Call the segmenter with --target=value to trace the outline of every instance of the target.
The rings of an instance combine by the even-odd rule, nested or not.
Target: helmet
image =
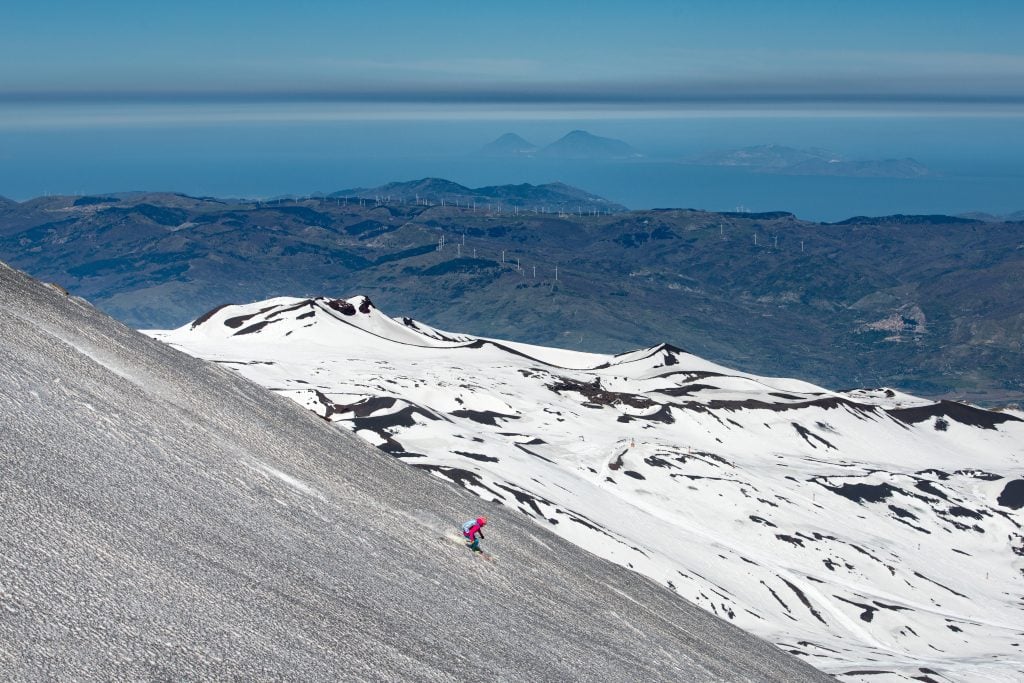
[[[486,525],[487,521],[486,517],[478,517],[476,521],[480,526]]]

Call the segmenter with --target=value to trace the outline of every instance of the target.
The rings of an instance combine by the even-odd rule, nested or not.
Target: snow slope
[[[1018,412],[996,413],[954,403],[937,404],[888,389],[834,392],[795,379],[763,378],[731,370],[665,345],[609,357],[445,333],[409,319],[389,319],[362,296],[347,300],[283,298],[219,309],[177,330],[150,334],[190,353],[220,363],[348,429],[392,455],[515,510],[587,550],[651,578],[705,609],[765,638],[826,672],[857,680],[1015,681],[1024,675],[1024,535],[1024,421]]]
[[[86,304],[0,265],[0,680],[349,680],[353,681],[772,680],[826,680],[811,667],[685,602],[662,587],[581,550],[523,518],[405,465],[295,405],[227,371],[137,334]],[[459,522],[484,510],[491,519],[487,543],[495,561],[478,559],[452,537]],[[359,334],[397,329],[368,322]]]

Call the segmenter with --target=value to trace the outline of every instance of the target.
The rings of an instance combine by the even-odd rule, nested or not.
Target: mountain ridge
[[[0,382],[6,474],[0,482],[0,558],[19,578],[3,587],[4,619],[0,621],[5,671],[14,678],[37,679],[74,675],[90,681],[117,678],[257,679],[302,677],[311,680],[460,680],[625,679],[639,675],[648,680],[828,680],[814,669],[621,568],[589,555],[513,515],[400,463],[296,406],[224,370],[141,335],[79,301],[0,264]],[[457,524],[484,509],[491,521],[487,543],[493,562],[472,556],[458,539]]]
[[[407,317],[387,317],[365,295],[344,299],[287,297],[218,309],[175,331],[150,331],[155,337],[241,374],[347,429],[409,464],[504,505],[603,557],[628,567],[846,680],[873,680],[854,666],[864,661],[897,680],[915,680],[923,666],[957,682],[1013,670],[1019,644],[1012,624],[1024,541],[1016,492],[1024,483],[1015,472],[1024,451],[1024,412],[994,412],[947,401],[933,402],[886,388],[836,392],[797,379],[757,376],[709,362],[665,343],[608,356],[549,348],[447,331]],[[973,618],[983,604],[985,624]],[[973,581],[982,570],[992,581]],[[806,610],[789,603],[794,594]]]
[[[623,206],[565,183],[557,182],[535,185],[527,183],[498,185],[470,188],[454,182],[439,178],[424,178],[419,180],[389,183],[373,188],[355,188],[331,193],[326,197],[336,199],[359,198],[390,203],[403,203],[416,202],[425,205],[446,203],[466,207],[500,201],[510,202],[508,208],[531,210],[557,211],[564,210],[592,212],[620,212],[628,209]]]
[[[672,209],[580,216],[576,207],[555,213],[552,207],[516,211],[509,200],[491,200],[478,208],[322,198],[263,202],[151,194],[75,206],[77,198],[40,198],[22,203],[0,217],[0,255],[44,280],[56,282],[137,327],[168,327],[180,324],[225,301],[359,289],[390,309],[484,336],[611,353],[655,339],[667,339],[698,354],[763,375],[799,375],[830,386],[890,385],[934,398],[960,398],[993,406],[1024,399],[1021,300],[1011,294],[1024,257],[1019,223],[966,223],[960,218],[898,216],[858,219],[839,225],[803,221],[787,212],[743,213]],[[756,350],[748,345],[751,334],[760,340]],[[631,310],[628,322],[615,311]]]

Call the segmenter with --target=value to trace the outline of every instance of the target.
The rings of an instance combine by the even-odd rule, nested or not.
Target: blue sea
[[[1024,125],[1017,119],[958,121],[724,121],[640,122],[632,121],[297,123],[188,126],[104,126],[58,129],[0,129],[0,195],[20,200],[45,194],[91,194],[138,190],[174,191],[203,196],[261,197],[334,191],[426,177],[442,177],[472,187],[495,184],[565,182],[632,208],[695,208],[719,211],[789,211],[809,220],[836,221],[857,215],[960,213],[976,211],[1002,215],[1024,209]],[[734,168],[697,166],[683,162],[707,151],[736,148],[755,144],[782,144],[833,149],[852,159],[912,157],[929,167],[936,175],[911,179],[785,176]],[[644,157],[638,160],[597,162],[481,158],[475,150],[504,132],[515,131],[541,145],[579,127],[630,142]]]

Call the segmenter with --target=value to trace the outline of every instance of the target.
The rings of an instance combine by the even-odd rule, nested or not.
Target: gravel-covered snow
[[[934,403],[890,389],[835,392],[795,379],[765,378],[731,370],[666,345],[608,357],[445,333],[413,320],[387,317],[362,296],[347,300],[283,298],[221,309],[177,330],[149,334],[272,389],[405,461],[527,516],[566,540],[652,579],[699,606],[761,636],[828,673],[859,680],[1017,680],[1024,675],[1024,539],[1015,483],[1024,478],[1024,420],[1014,411],[993,412],[953,403]]]
[[[0,680],[111,680],[592,681],[826,680],[811,667],[675,596],[670,591],[537,528],[519,513],[491,504],[396,460],[296,405],[226,371],[135,332],[88,306],[0,265]],[[485,562],[453,539],[459,522],[483,512],[491,519],[485,546],[495,559]]]

